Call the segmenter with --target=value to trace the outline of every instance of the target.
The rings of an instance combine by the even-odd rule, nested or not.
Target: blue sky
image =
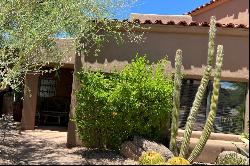
[[[123,16],[121,16],[118,18],[123,19],[129,18],[129,14],[132,13],[154,14],[161,14],[176,15],[180,15],[192,10],[199,6],[204,4],[210,1],[211,0],[138,0],[131,8],[124,12],[123,11]]]

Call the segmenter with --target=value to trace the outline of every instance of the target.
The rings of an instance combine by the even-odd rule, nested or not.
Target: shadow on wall
[[[93,65],[96,63],[101,64],[108,64],[113,63],[118,65],[125,64],[131,61],[137,54],[142,55],[146,54],[150,62],[154,62],[163,58],[168,54],[168,58],[171,62],[172,68],[174,64],[175,51],[179,48],[183,50],[183,64],[185,69],[187,70],[195,68],[200,68],[205,65],[207,60],[208,38],[208,27],[207,29],[207,34],[172,33],[168,33],[150,32],[145,35],[146,39],[143,43],[139,43],[139,44],[127,42],[121,45],[118,45],[113,41],[104,45],[104,47],[98,57],[92,56],[86,56],[84,61],[88,64]],[[249,66],[248,62],[249,58],[248,36],[244,37],[240,36],[229,36],[217,35],[216,40],[216,45],[220,44],[224,45],[224,59],[223,70],[227,70],[231,72],[239,72],[239,73],[243,70],[248,72]],[[194,31],[200,27],[189,27]],[[187,26],[182,28],[188,28]]]

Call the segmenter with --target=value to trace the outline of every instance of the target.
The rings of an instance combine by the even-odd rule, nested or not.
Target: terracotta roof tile
[[[232,23],[230,23],[226,25],[226,27],[233,28],[236,26]]]
[[[199,26],[199,23],[195,21],[194,21],[190,23],[189,26]]]
[[[156,20],[155,23],[156,24],[162,24],[164,23],[160,20]]]
[[[186,26],[188,25],[186,21],[181,21],[177,23],[177,25],[181,25]]]
[[[224,26],[220,23],[216,23],[216,27],[221,27]]]
[[[146,20],[145,19],[144,24],[152,24],[152,21],[150,20]]]
[[[249,28],[249,26],[242,24],[240,24],[235,27],[237,28]]]
[[[175,22],[173,21],[169,21],[168,20],[167,25],[175,25]]]
[[[146,14],[132,13],[130,16],[130,20],[138,19],[142,22],[146,22],[144,21],[149,20],[154,23],[157,20],[161,20],[162,23],[165,24],[170,21],[180,22],[181,21],[186,21],[188,23],[192,22],[192,17],[187,15],[166,15],[150,14]]]
[[[150,20],[143,20],[145,21],[138,19],[134,19],[132,22],[140,24],[153,24],[170,25],[187,26],[191,26],[204,27],[208,27],[211,25],[207,22],[205,22],[199,23],[194,21],[189,23],[188,23],[185,21],[181,21],[177,22],[173,21],[169,21],[165,23],[162,22],[162,20],[155,20],[154,22]],[[249,26],[248,25],[240,24],[236,24],[230,23],[226,24],[216,23],[216,27],[229,28],[238,28],[249,29]]]
[[[205,27],[209,27],[209,23],[207,22],[203,22],[202,21],[201,26]]]

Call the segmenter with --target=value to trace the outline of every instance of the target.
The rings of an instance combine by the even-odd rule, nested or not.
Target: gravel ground
[[[4,143],[2,140],[3,138],[3,131],[0,127],[0,165],[42,165],[40,164],[49,165],[100,165],[137,165],[138,163],[132,160],[126,159],[119,155],[113,152],[109,151],[101,151],[90,149],[83,147],[76,147],[70,149],[66,148],[66,137],[67,133],[65,129],[59,128],[53,128],[53,130],[50,128],[37,129],[32,131],[22,131],[20,135],[19,132],[14,126],[11,130],[7,131]]]
[[[138,165],[138,162],[122,157],[122,156],[111,151],[103,151],[85,148],[86,147],[75,147],[70,149],[66,147],[67,129],[60,127],[45,127],[34,130],[19,131],[18,129],[21,123],[13,123],[11,119],[7,119],[7,124],[1,117],[0,122],[0,165]],[[195,163],[192,165],[214,165],[207,163]]]

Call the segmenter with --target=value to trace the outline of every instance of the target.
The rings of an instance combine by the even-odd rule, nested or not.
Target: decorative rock
[[[141,155],[143,151],[140,147],[137,147],[137,146],[132,143],[134,142],[128,141],[126,142],[124,142],[121,146],[121,148],[120,153],[125,157],[135,160],[139,160],[139,158]]]
[[[249,158],[247,158],[247,157],[233,151],[223,151],[223,152],[219,154],[217,159],[216,161],[216,165],[248,165],[249,163]]]
[[[152,151],[158,152],[159,153],[164,157],[166,161],[170,158],[174,156],[173,154],[168,148],[161,144],[154,142],[138,137],[134,137],[133,141],[128,141],[123,143],[121,147],[121,154],[126,157],[134,160],[138,160],[140,156],[141,156],[143,152]]]

